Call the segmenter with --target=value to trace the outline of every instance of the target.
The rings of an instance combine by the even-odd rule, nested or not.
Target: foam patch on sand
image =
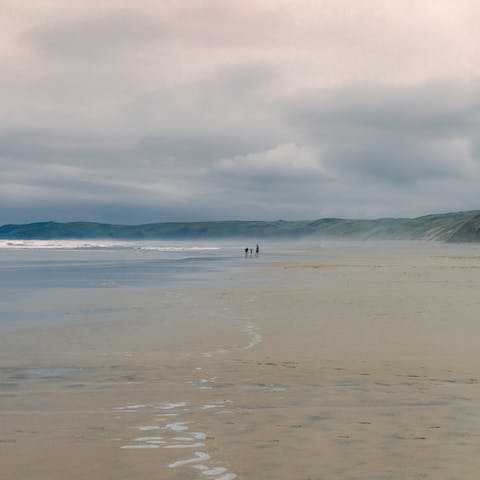
[[[123,445],[119,448],[127,450],[155,449],[162,448],[171,450],[196,449],[193,457],[178,460],[168,464],[168,468],[178,468],[189,465],[197,470],[205,479],[218,480],[234,480],[238,475],[227,471],[229,470],[220,462],[212,460],[212,466],[204,463],[212,459],[209,453],[197,449],[208,449],[208,439],[207,434],[200,431],[190,432],[190,424],[197,422],[183,420],[190,417],[192,409],[198,412],[216,409],[220,412],[225,406],[226,400],[220,402],[200,404],[187,408],[187,402],[177,402],[149,405],[145,404],[129,405],[114,408],[116,410],[134,412],[149,408],[158,421],[167,421],[171,417],[180,417],[178,421],[173,421],[162,426],[156,425],[142,425],[133,427],[137,430],[147,432],[161,430],[164,436],[145,436],[134,438],[129,444]],[[197,379],[191,382],[193,386],[215,383],[216,377],[207,379]],[[179,435],[175,436],[176,432],[185,432],[183,436]],[[166,410],[166,413],[154,413],[159,410]]]
[[[167,445],[163,447],[167,449],[187,448],[198,448],[203,447],[206,445],[205,444],[201,442],[196,442],[198,443],[188,444],[177,444]]]
[[[178,468],[178,467],[193,463],[197,463],[197,462],[209,460],[211,457],[207,453],[201,452],[195,452],[195,457],[193,458],[182,460],[177,461],[172,463],[167,466],[170,468]]]
[[[151,444],[139,444],[137,445],[126,445],[119,447],[122,449],[150,449],[157,448],[161,447],[159,445]]]
[[[221,348],[210,352],[206,352],[200,353],[201,356],[206,358],[210,358],[213,356],[218,355],[222,355],[228,353],[228,350],[224,349],[225,348]]]
[[[187,426],[188,423],[191,423],[189,422],[174,422],[176,423],[171,423],[166,425],[164,428],[165,429],[175,431],[185,431],[189,429]]]
[[[137,437],[139,438],[135,438],[134,441],[139,442],[163,442],[164,444],[164,437]]]
[[[169,410],[179,408],[188,406],[186,402],[179,402],[177,403],[168,403],[162,404],[157,407],[159,409],[165,410]]]
[[[227,470],[226,468],[222,467],[215,467],[215,468],[204,470],[202,472],[203,475],[210,476],[214,476],[222,474],[226,472]]]
[[[130,405],[118,407],[114,407],[113,410],[124,411],[136,411],[142,409],[147,408],[151,405],[140,404],[138,405]]]
[[[197,378],[192,380],[188,380],[184,383],[191,385],[197,389],[211,389],[213,388],[213,384],[215,384],[217,377],[213,377],[209,378]]]
[[[250,349],[261,343],[262,343],[263,339],[262,335],[258,332],[256,327],[254,324],[248,323],[245,327],[243,331],[250,336],[250,340],[248,344],[243,348],[246,349]]]
[[[220,404],[206,404],[199,407],[203,410],[205,410],[217,408],[224,408],[224,405]]]

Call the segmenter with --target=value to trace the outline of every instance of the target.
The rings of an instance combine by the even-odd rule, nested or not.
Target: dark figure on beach
[[[251,257],[253,253],[253,249],[250,249],[250,257]]]
[[[248,255],[249,249],[247,246],[245,249],[245,257],[249,256]]]
[[[259,246],[258,244],[256,245],[255,256],[258,257],[259,253]]]

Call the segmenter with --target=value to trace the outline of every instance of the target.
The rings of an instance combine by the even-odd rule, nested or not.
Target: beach
[[[262,244],[259,258],[229,258],[227,268],[198,274],[195,281],[155,285],[146,283],[93,288],[80,285],[29,290],[29,294],[1,301],[5,312],[17,312],[17,303],[22,303],[22,321],[0,322],[0,462],[3,478],[29,480],[85,479],[186,480],[278,479],[283,480],[477,479],[480,466],[480,370],[478,364],[480,285],[480,246],[421,243],[336,244],[321,243],[277,248],[272,256]],[[42,315],[43,321],[23,321],[26,312]]]

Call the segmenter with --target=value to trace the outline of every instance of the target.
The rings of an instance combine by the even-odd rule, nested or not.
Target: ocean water
[[[3,293],[7,290],[33,288],[110,288],[126,286],[142,286],[163,284],[181,280],[192,281],[239,257],[240,248],[233,244],[173,242],[129,242],[107,241],[30,241],[0,241],[0,289]]]
[[[160,241],[150,240],[126,241],[104,240],[0,240],[0,324],[11,324],[49,322],[53,319],[64,319],[61,309],[65,302],[65,298],[78,298],[80,293],[88,296],[90,292],[117,289],[160,289],[166,290],[193,285],[214,284],[221,285],[227,282],[231,285],[237,282],[262,282],[262,276],[254,274],[262,269],[262,263],[301,257],[319,249],[325,252],[327,262],[332,245],[316,241],[272,241],[260,243],[260,254],[258,258],[254,255],[245,257],[245,247],[255,248],[255,240],[221,240],[195,241]],[[336,249],[351,253],[352,243]],[[281,283],[282,276],[274,279]]]
[[[260,244],[260,257],[244,256],[245,247],[255,248],[255,241],[221,239],[205,241],[159,241],[151,240],[129,241],[101,240],[0,240],[0,301],[15,301],[17,295],[28,295],[34,292],[64,289],[84,289],[164,287],[187,282],[223,282],[233,272],[252,271],[265,260],[269,261],[281,258],[296,256],[320,249],[328,254],[334,244],[316,241],[271,241]],[[354,244],[350,242],[344,245],[335,243],[336,254],[351,253]],[[362,250],[367,249],[367,244],[363,244]]]
[[[184,241],[157,241],[153,240],[135,241],[93,240],[0,240],[0,324],[47,321],[55,316],[49,306],[57,303],[56,298],[75,295],[79,291],[110,289],[174,288],[181,285],[234,281],[235,275],[247,269],[252,271],[266,258],[271,259],[283,250],[277,245],[270,245],[266,257],[262,251],[259,259],[254,256],[245,258],[244,250],[246,246],[254,248],[255,242],[238,240]]]

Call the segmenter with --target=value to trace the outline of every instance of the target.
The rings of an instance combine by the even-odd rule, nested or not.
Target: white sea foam
[[[174,422],[176,423],[171,423],[166,425],[164,428],[165,429],[166,429],[174,431],[185,431],[189,429],[189,427],[185,426],[190,422]]]
[[[146,408],[150,405],[141,404],[139,405],[131,405],[118,407],[114,407],[113,410],[126,411],[135,411],[141,409]]]
[[[206,434],[201,432],[192,432],[191,434],[193,438],[197,439],[198,440],[205,440],[206,438]]]
[[[224,354],[228,353],[228,350],[222,348],[214,351],[200,353],[200,355],[204,357],[209,358],[215,355]]]
[[[201,408],[202,410],[206,410],[216,408],[224,408],[224,405],[214,404],[204,404],[206,405],[202,405]]]
[[[139,437],[134,439],[134,441],[141,442],[146,442],[159,441],[163,441],[164,439],[164,437],[151,436],[149,437]]]
[[[227,469],[223,467],[216,467],[216,468],[204,470],[202,472],[203,475],[209,476],[213,476],[222,474],[227,471]]]
[[[119,447],[122,449],[147,449],[160,448],[160,446],[159,445],[151,444],[139,444],[137,445],[126,445]]]
[[[156,425],[154,426],[142,426],[136,427],[138,430],[143,431],[159,430],[160,428],[160,427]]]
[[[210,389],[214,388],[212,386],[215,382],[218,377],[213,377],[209,378],[197,378],[192,380],[188,380],[184,383],[191,385],[197,389]]]
[[[195,457],[189,459],[176,461],[168,465],[169,468],[176,468],[185,465],[202,461],[206,461],[210,459],[211,457],[207,453],[201,452],[195,452]]]
[[[223,476],[216,479],[214,480],[232,480],[236,478],[237,476],[238,475],[231,473],[227,473],[229,474],[223,475]]]
[[[185,402],[180,402],[176,403],[168,403],[162,404],[157,407],[159,409],[165,410],[169,410],[178,408],[182,407],[186,407],[187,403]]]
[[[248,334],[251,338],[249,343],[243,348],[246,349],[250,349],[259,344],[263,341],[263,339],[262,335],[257,332],[257,329],[254,324],[248,323],[244,329],[244,332]]]
[[[116,249],[138,250],[179,253],[186,252],[208,252],[221,250],[221,247],[217,246],[185,245],[176,245],[162,244],[161,242],[147,241],[110,241],[91,239],[87,241],[77,240],[56,239],[54,240],[0,240],[0,248],[11,249],[41,249],[74,250],[97,249]]]
[[[164,446],[164,448],[170,449],[187,448],[199,448],[205,446],[205,444],[201,442],[196,442],[198,443],[188,444],[173,444]]]

